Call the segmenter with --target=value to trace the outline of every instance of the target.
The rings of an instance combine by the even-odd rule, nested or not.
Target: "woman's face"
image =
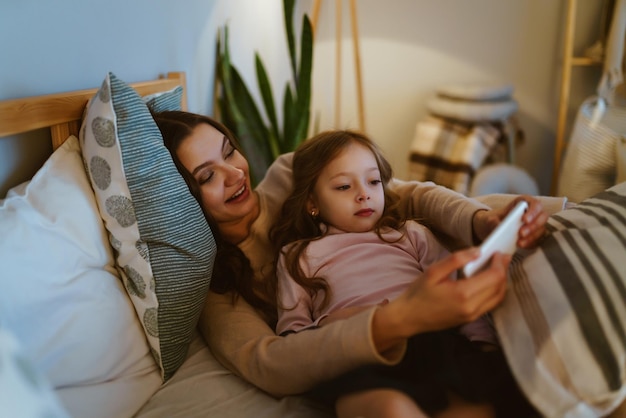
[[[222,232],[231,227],[238,226],[241,222],[257,216],[258,210],[257,199],[250,186],[249,166],[243,155],[236,150],[225,135],[209,124],[203,123],[195,128],[192,134],[182,142],[177,151],[177,155],[180,161],[191,174],[199,186],[201,204],[205,210],[214,218]]]

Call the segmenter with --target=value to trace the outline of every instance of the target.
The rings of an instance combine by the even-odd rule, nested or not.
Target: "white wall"
[[[536,177],[544,193],[549,192],[559,81],[560,50],[565,0],[392,0],[385,2],[374,0],[358,0],[358,11],[367,131],[379,141],[400,177],[406,173],[406,154],[416,122],[425,114],[425,103],[437,87],[447,83],[470,82],[512,82],[520,105],[520,121],[527,135],[526,144],[518,151],[518,163]],[[109,69],[128,82],[150,79],[168,71],[187,71],[190,110],[210,114],[212,109],[215,44],[218,28],[228,22],[232,59],[256,95],[253,52],[258,51],[263,58],[278,98],[289,75],[281,0],[187,0],[180,2],[145,0],[57,0],[53,2],[36,0],[0,1],[0,100],[10,98],[97,87]],[[323,0],[315,44],[313,112],[320,111],[322,128],[333,127],[335,20],[335,3]],[[38,132],[28,142],[10,138],[0,140],[0,197],[11,186],[29,178],[46,157],[34,150],[47,140]],[[339,127],[357,127],[354,87],[348,2],[344,0],[342,120]],[[594,40],[593,22],[597,22],[599,2],[580,2],[582,10],[580,15],[579,49]],[[578,69],[574,74],[574,102],[592,92],[595,82],[593,69]],[[311,12],[314,0],[297,0],[297,12]]]

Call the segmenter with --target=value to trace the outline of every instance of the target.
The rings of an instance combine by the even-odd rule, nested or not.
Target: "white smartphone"
[[[478,258],[470,262],[464,266],[463,271],[465,277],[470,277],[485,265],[496,251],[507,254],[512,254],[516,251],[517,247],[516,243],[518,239],[519,230],[523,223],[522,217],[528,207],[527,201],[520,201],[507,215],[490,235],[483,242],[480,246],[480,254]]]

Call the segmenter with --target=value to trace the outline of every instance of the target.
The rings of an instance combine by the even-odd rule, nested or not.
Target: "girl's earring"
[[[315,210],[311,210],[311,215],[314,219],[317,215],[317,212]]]

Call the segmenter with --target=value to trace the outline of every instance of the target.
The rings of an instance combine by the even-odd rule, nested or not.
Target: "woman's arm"
[[[401,339],[385,346],[384,350],[376,350],[372,332],[375,307],[344,320],[333,322],[322,327],[280,337],[267,325],[255,310],[240,297],[233,306],[231,296],[209,292],[199,325],[202,334],[216,358],[226,367],[258,387],[275,396],[283,396],[303,393],[324,380],[335,377],[358,366],[369,364],[395,364],[403,357],[405,348],[405,340]]]
[[[544,210],[544,204],[553,211],[555,207],[560,211],[566,201],[562,198],[542,197],[511,195],[489,195],[471,198],[430,182],[403,181],[394,179],[391,184],[391,188],[401,196],[401,208],[407,217],[416,219],[430,228],[447,247],[456,249],[477,244],[486,238],[506,215],[516,202],[522,199],[529,202],[529,208],[524,216],[524,224],[521,230],[521,238],[517,245],[524,248],[529,248],[535,245],[545,232],[545,225],[549,212]],[[496,203],[496,207],[492,210],[490,203]]]
[[[504,297],[506,290],[506,273],[511,257],[500,253],[495,254],[487,269],[477,274],[468,280],[451,280],[451,274],[478,256],[478,249],[470,248],[453,254],[431,265],[421,279],[413,282],[409,289],[396,299],[377,308],[372,323],[372,336],[377,349],[382,352],[409,337],[420,333],[444,329],[473,321],[499,304]]]
[[[489,210],[489,207],[473,199],[467,197],[459,193],[431,182],[404,181],[393,179],[389,187],[401,197],[401,210],[406,217],[416,219],[434,232],[437,237],[449,247],[454,248],[460,248],[475,244],[472,227],[474,217],[480,210]]]
[[[472,321],[493,308],[503,299],[506,287],[506,268],[511,257],[496,253],[489,267],[468,280],[455,281],[450,278],[451,274],[477,255],[477,249],[473,248],[455,253],[432,265],[421,279],[416,281],[400,297],[386,304],[374,307],[343,320],[330,322],[322,327],[280,337],[265,323],[258,313],[241,298],[233,305],[230,295],[220,295],[210,291],[200,319],[200,330],[216,358],[230,370],[269,393],[278,396],[302,393],[317,384],[360,366],[368,364],[395,364],[403,357],[407,337],[420,333],[447,328]]]

